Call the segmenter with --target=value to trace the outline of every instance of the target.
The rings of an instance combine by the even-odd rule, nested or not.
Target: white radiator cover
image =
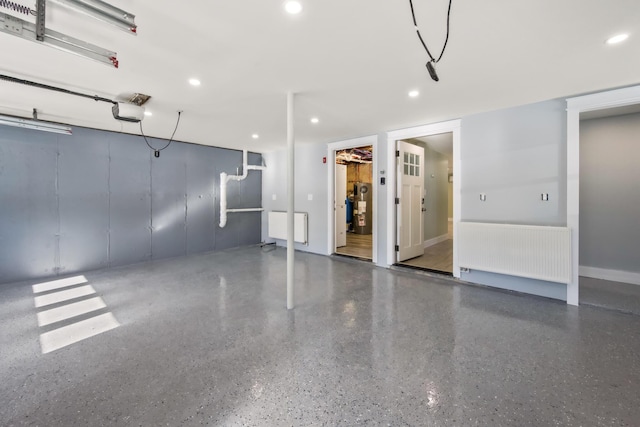
[[[268,213],[268,235],[270,238],[287,240],[287,212],[272,211]],[[308,217],[307,213],[294,212],[294,241],[299,243],[308,244]]]
[[[458,256],[460,268],[465,268],[542,280],[561,283],[571,283],[571,230],[566,227],[561,227],[461,222],[458,226]]]

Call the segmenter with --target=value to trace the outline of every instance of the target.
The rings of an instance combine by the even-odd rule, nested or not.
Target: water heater
[[[372,193],[372,183],[365,183],[359,182],[354,184],[353,209],[353,231],[357,234],[372,234],[372,220],[373,216]]]

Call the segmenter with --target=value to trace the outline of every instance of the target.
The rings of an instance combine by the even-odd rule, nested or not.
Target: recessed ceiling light
[[[151,111],[145,111],[144,114],[146,116],[151,116],[153,115]]]
[[[285,10],[290,14],[297,14],[301,12],[302,8],[302,6],[300,2],[296,1],[287,1],[285,4]]]
[[[413,90],[408,93],[409,97],[414,98],[418,97],[419,95],[419,91],[415,90]]]
[[[257,134],[252,134],[252,138],[254,139],[258,139],[259,137],[259,135]]]
[[[189,84],[191,84],[193,86],[200,86],[201,84],[200,80],[194,78],[190,78],[192,79],[189,79]]]
[[[606,40],[606,43],[609,44],[616,44],[624,41],[629,37],[628,34],[618,34]]]
[[[310,119],[311,123],[315,124],[319,123],[319,119],[316,117],[314,117]]]

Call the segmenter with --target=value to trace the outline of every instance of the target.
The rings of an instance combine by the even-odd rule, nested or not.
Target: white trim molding
[[[579,266],[579,272],[580,276],[604,280],[616,282],[627,283],[636,285],[640,285],[640,273],[618,270],[607,269],[585,266]]]
[[[580,113],[618,107],[640,104],[640,85],[567,99],[567,225],[572,231],[572,280],[567,285],[567,303],[573,305],[579,305],[579,223],[580,149],[580,136],[579,132]]]

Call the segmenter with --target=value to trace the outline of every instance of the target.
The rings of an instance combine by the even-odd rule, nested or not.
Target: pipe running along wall
[[[241,181],[247,178],[249,170],[265,170],[266,166],[252,165],[248,165],[248,151],[243,149],[243,158],[242,175],[229,175],[223,171],[220,175],[220,221],[219,225],[222,229],[226,226],[227,220],[227,213],[240,212],[252,212],[263,211],[263,208],[254,208],[232,209],[227,209],[227,183],[231,181]]]

